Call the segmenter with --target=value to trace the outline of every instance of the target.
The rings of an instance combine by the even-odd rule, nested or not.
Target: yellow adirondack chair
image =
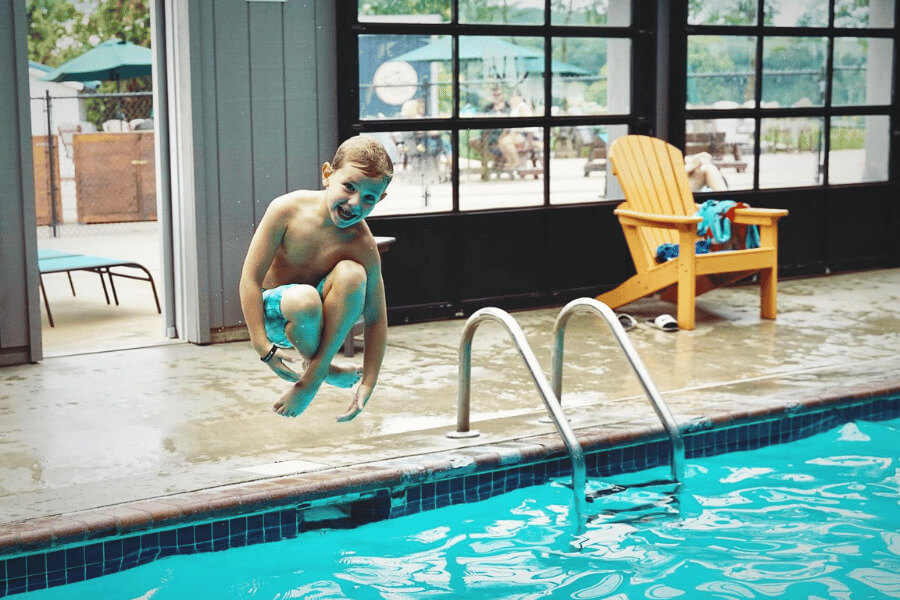
[[[613,309],[662,290],[663,299],[677,301],[677,321],[680,328],[691,330],[695,328],[695,296],[759,272],[761,293],[761,318],[776,318],[777,272],[777,221],[788,214],[788,210],[752,208],[736,209],[734,223],[759,226],[761,248],[716,252],[698,255],[694,251],[700,217],[694,216],[697,209],[685,170],[683,156],[679,149],[661,140],[647,136],[627,135],[615,141],[609,150],[612,166],[627,200],[615,209],[637,272],[617,288],[596,297]],[[663,243],[678,243],[680,256],[663,263],[656,263],[656,249]]]

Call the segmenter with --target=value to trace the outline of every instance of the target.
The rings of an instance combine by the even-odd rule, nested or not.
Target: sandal
[[[667,314],[663,314],[653,319],[648,319],[648,322],[654,327],[662,331],[671,332],[678,331],[679,327],[676,320],[670,315]]]
[[[615,315],[623,328],[626,332],[636,328],[637,322],[632,316],[625,313],[619,313]]]

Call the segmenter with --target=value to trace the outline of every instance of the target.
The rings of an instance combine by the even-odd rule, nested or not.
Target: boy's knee
[[[367,278],[365,268],[357,262],[350,260],[342,260],[334,268],[333,273],[334,283],[338,283],[342,286],[354,290],[360,290],[365,288]]]
[[[322,317],[322,302],[318,292],[313,286],[303,284],[290,287],[283,293],[281,304],[282,314],[288,321],[299,322]]]

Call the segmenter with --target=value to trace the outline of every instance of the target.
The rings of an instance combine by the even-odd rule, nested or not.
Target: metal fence
[[[73,96],[51,96],[48,92],[45,96],[32,98],[35,204],[39,238],[98,233],[97,229],[133,229],[135,223],[151,222],[156,220],[154,145],[154,116],[152,92],[89,94]]]

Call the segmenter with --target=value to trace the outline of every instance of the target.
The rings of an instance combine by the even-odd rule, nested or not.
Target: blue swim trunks
[[[284,293],[287,289],[299,284],[285,284],[272,289],[263,290],[264,320],[267,337],[272,343],[281,348],[290,348],[293,347],[285,333],[285,328],[288,322],[283,315],[281,308],[281,301]],[[321,298],[323,296],[324,290],[325,279],[322,279],[316,287]]]

